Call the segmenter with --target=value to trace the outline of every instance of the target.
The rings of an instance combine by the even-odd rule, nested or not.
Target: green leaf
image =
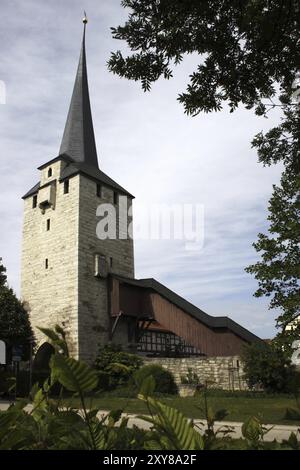
[[[293,432],[292,432],[289,437],[288,440],[284,440],[283,442],[284,444],[289,446],[291,449],[298,450],[300,449],[300,443],[298,439],[296,434]]]
[[[130,372],[130,368],[124,364],[118,363],[111,363],[107,368],[108,371],[119,372],[123,372],[127,373]]]
[[[58,353],[62,351],[67,357],[69,355],[68,351],[68,347],[66,342],[65,339],[65,335],[62,329],[56,325],[56,331],[53,330],[49,328],[36,327],[50,340],[50,343]]]
[[[112,426],[120,420],[122,415],[123,410],[121,409],[111,410],[107,417],[110,425]]]
[[[258,418],[254,417],[250,417],[242,426],[242,434],[244,438],[250,441],[254,442],[258,441],[262,438],[263,434],[263,431],[262,426]]]
[[[58,354],[52,356],[50,363],[51,371],[56,380],[57,380],[68,390],[80,393],[91,391],[96,388],[98,381],[97,373],[82,361],[76,361],[75,359]]]
[[[152,398],[148,398],[147,401],[153,413],[153,417],[143,416],[140,418],[152,424],[154,431],[157,431],[160,435],[160,442],[164,449],[169,450],[200,450],[204,448],[204,442],[202,437],[194,428],[192,423],[178,410],[157,401]]]
[[[141,385],[139,393],[138,398],[144,399],[152,395],[153,395],[154,391],[155,391],[156,383],[154,377],[151,375],[144,379]]]
[[[53,342],[60,341],[60,339],[59,335],[52,330],[53,329],[47,328],[37,327],[38,331],[39,330]]]

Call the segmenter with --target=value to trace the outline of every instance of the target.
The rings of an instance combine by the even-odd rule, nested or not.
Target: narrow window
[[[110,268],[114,267],[113,266],[113,259],[114,258],[110,257]]]
[[[52,168],[49,168],[48,173],[48,177],[51,177],[52,175]]]
[[[118,203],[118,193],[116,192],[114,192],[114,197],[113,195],[114,203],[116,206]]]
[[[48,259],[45,259],[45,269],[48,269]]]
[[[64,183],[64,194],[70,193],[69,192],[69,180],[65,180]]]
[[[51,230],[50,229],[50,219],[47,219],[47,231]]]
[[[107,273],[106,264],[106,260],[105,256],[97,254],[95,256],[95,271],[94,275],[97,277],[105,277]]]
[[[97,197],[101,198],[102,196],[102,188],[101,184],[97,184],[96,193],[97,193]]]
[[[32,208],[36,208],[37,206],[37,195],[34,195],[32,201]]]

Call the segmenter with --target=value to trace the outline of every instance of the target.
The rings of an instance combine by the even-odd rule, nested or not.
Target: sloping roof
[[[226,316],[218,317],[211,316],[203,311],[157,281],[153,278],[141,279],[134,279],[116,275],[111,276],[124,283],[142,288],[149,289],[157,293],[178,307],[210,328],[226,328],[228,329],[248,342],[261,342],[262,340],[248,330]]]
[[[85,163],[95,168],[98,168],[98,161],[90,103],[88,82],[86,61],[85,36],[86,24],[84,24],[84,30],[80,56],[74,87],[66,123],[59,153],[66,154],[75,161]]]
[[[134,196],[132,195],[125,189],[98,168],[93,167],[84,163],[75,162],[65,167],[66,168],[62,172],[60,180],[61,181],[67,178],[74,176],[79,173],[83,174],[86,176],[112,188],[117,190],[119,192],[129,196],[133,198]]]
[[[36,194],[38,191],[40,186],[40,182],[39,182],[33,186],[22,198],[23,199],[25,199]]]
[[[60,182],[66,179],[74,176],[80,173],[95,181],[105,185],[121,193],[130,197],[131,198],[135,197],[98,168],[82,163],[75,162],[67,155],[64,154],[59,156],[52,159],[38,168],[40,170],[49,165],[61,159],[65,161],[67,164],[63,170],[60,178]],[[40,187],[40,183],[38,183],[33,187],[21,198],[25,199],[37,193]]]

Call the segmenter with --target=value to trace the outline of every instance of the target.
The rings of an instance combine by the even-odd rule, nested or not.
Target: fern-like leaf
[[[67,390],[80,393],[92,391],[98,385],[98,378],[97,373],[82,361],[76,361],[75,359],[58,354],[52,356],[50,363],[51,371],[56,380],[58,380]]]
[[[175,409],[148,397],[146,401],[150,407],[153,413],[153,417],[145,416],[140,417],[144,420],[152,424],[154,430],[163,433],[164,440],[160,439],[160,444],[162,444],[164,449],[183,450],[199,450],[204,448],[204,445],[202,437],[194,428],[192,424],[179,410]]]

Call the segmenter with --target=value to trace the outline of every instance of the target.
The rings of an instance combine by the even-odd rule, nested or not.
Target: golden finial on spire
[[[84,10],[84,14],[83,23],[86,25],[88,22],[88,20],[86,12]]]

